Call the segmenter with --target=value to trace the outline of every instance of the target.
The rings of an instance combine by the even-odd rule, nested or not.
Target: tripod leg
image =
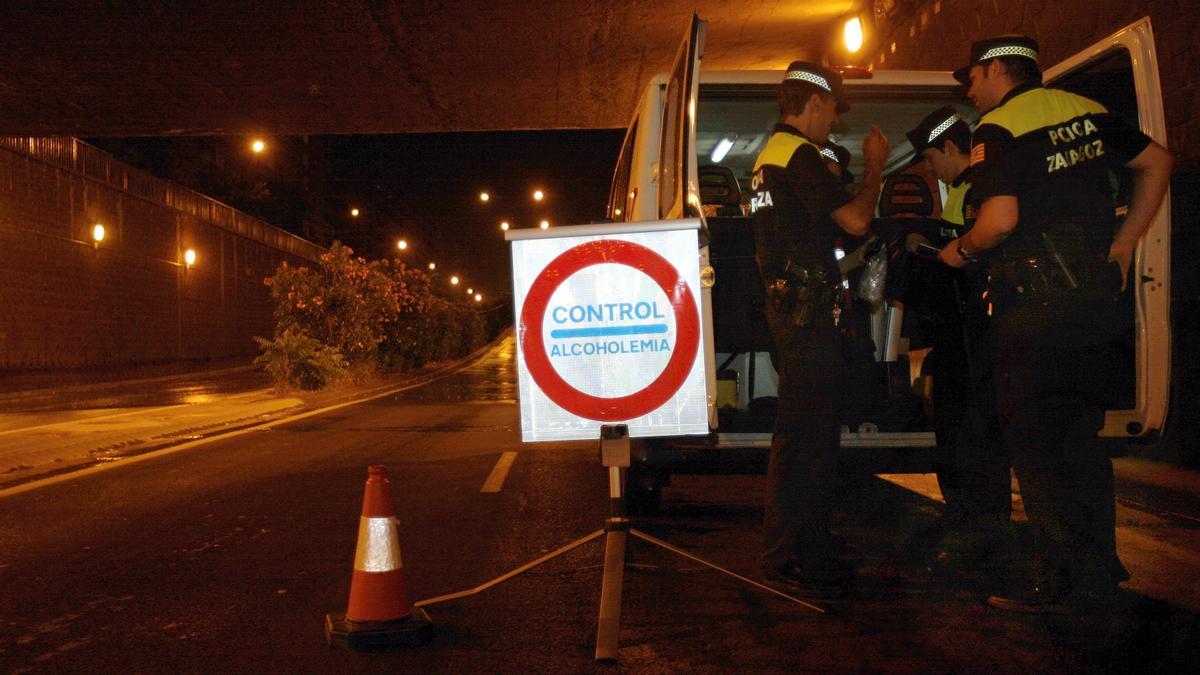
[[[595,660],[615,661],[618,657],[618,644],[622,596],[623,577],[627,539],[627,532],[623,529],[610,529],[606,536],[605,561],[603,575],[595,656]]]
[[[413,607],[422,607],[465,597],[476,594],[514,577],[599,537],[605,533],[602,529],[591,533],[535,560],[494,579],[472,589],[444,595],[415,602]]]
[[[733,572],[696,556],[636,529],[631,528],[629,532],[634,536],[647,542],[739,580],[745,583],[823,614],[828,612],[825,609],[790,595],[781,592],[771,587]]]

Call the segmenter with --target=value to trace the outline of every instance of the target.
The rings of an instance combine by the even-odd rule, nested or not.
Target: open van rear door
[[[696,117],[699,77],[698,73],[708,24],[693,14],[689,29],[677,53],[664,94],[663,116],[657,185],[658,219],[701,218],[697,169],[695,157]]]
[[[1170,191],[1151,223],[1136,253],[1132,278],[1135,284],[1136,327],[1132,358],[1136,361],[1136,377],[1128,396],[1130,409],[1108,411],[1101,436],[1140,436],[1163,430],[1168,405],[1170,377]],[[1092,98],[1159,143],[1166,147],[1166,131],[1156,51],[1149,18],[1143,18],[1044,71],[1047,84]],[[1127,203],[1130,180],[1128,176],[1117,176],[1119,213],[1122,202]]]

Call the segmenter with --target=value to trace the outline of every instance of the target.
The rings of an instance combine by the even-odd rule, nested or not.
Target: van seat
[[[705,165],[698,168],[698,177],[701,201],[703,205],[718,205],[716,216],[738,216],[742,214],[740,205],[741,199],[741,190],[733,171],[727,167],[716,165]]]
[[[756,260],[752,217],[709,217],[706,221],[710,236],[709,255],[715,274],[715,284],[712,290],[712,300],[715,341],[714,351],[724,353],[764,352],[770,350],[771,342],[764,311],[764,294]]]

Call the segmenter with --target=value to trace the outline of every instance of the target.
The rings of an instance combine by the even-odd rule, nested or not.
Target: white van
[[[613,222],[701,217],[704,223],[700,250],[710,435],[656,439],[636,443],[627,493],[632,507],[651,511],[672,473],[761,472],[770,443],[777,376],[770,361],[748,209],[744,208],[753,162],[779,118],[775,95],[782,71],[705,72],[700,69],[707,23],[694,18],[670,73],[657,76],[648,84],[630,122],[616,168],[606,215]],[[842,433],[843,462],[877,471],[929,471],[936,443],[931,426],[921,421],[929,402],[920,400],[920,351],[902,333],[902,308],[893,304],[877,310],[872,326],[880,377],[889,401],[879,420],[849,419]],[[1167,411],[1170,365],[1170,197],[1169,193],[1139,248],[1135,261],[1136,330],[1129,342],[1129,357],[1135,364],[1122,409],[1108,411],[1102,437],[1149,437],[1163,429]],[[844,90],[851,104],[832,137],[852,152],[851,172],[862,175],[861,139],[871,124],[879,125],[894,145],[884,171],[885,178],[903,171],[920,175],[931,185],[932,215],[937,216],[944,189],[920,165],[912,166],[913,151],[903,135],[933,109],[951,103],[970,121],[979,117],[949,72],[884,71],[845,71]],[[1094,98],[1165,146],[1166,135],[1156,55],[1149,19],[1142,19],[1062,62],[1043,68],[1047,84]],[[1128,196],[1129,176],[1118,176],[1118,194]],[[717,163],[710,158],[720,142],[729,149]]]

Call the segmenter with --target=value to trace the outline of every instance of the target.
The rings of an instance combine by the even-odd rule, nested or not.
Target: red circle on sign
[[[520,343],[530,375],[548,397],[564,409],[578,416],[599,421],[627,420],[645,415],[660,407],[678,391],[690,373],[699,345],[699,319],[694,297],[686,282],[670,262],[650,249],[635,243],[619,240],[601,240],[581,244],[564,252],[550,262],[534,280],[527,294],[521,311]],[[676,346],[664,369],[655,380],[642,389],[625,396],[610,398],[597,397],[581,391],[562,378],[554,368],[546,351],[543,336],[544,317],[551,297],[561,284],[577,272],[589,266],[605,263],[620,264],[637,269],[654,280],[666,295],[672,307],[676,322]]]

